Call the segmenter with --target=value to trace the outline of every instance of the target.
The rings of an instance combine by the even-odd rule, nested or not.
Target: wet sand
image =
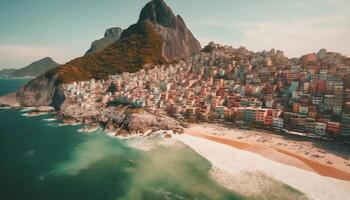
[[[256,148],[253,145],[240,142],[228,141],[224,138],[218,137],[211,137],[210,135],[194,134],[185,134],[172,136],[187,145],[208,160],[212,165],[212,177],[221,185],[244,196],[250,197],[253,199],[296,199],[303,200],[307,199],[328,200],[342,200],[347,199],[350,195],[350,182],[336,178],[321,175],[304,163],[308,170],[298,167],[297,164],[303,163],[301,160],[277,151],[278,156],[275,157],[275,160],[271,159],[270,151],[266,151],[265,148],[261,151],[260,147]],[[295,165],[285,164],[278,159],[286,160],[290,159]]]

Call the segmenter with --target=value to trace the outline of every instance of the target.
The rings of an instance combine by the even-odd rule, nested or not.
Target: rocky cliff
[[[99,113],[99,115],[89,116],[84,115],[84,117],[78,114],[72,114],[69,109],[62,109],[57,118],[67,124],[71,124],[82,123],[88,126],[96,123],[101,125],[103,129],[111,133],[115,133],[117,135],[129,134],[144,133],[152,131],[165,130],[172,130],[177,133],[182,133],[182,124],[174,119],[167,116],[161,115],[156,115],[149,112],[142,108],[137,108],[129,106],[111,106],[102,108],[102,112]]]
[[[141,108],[116,107],[112,112],[108,120],[102,122],[105,124],[105,129],[110,132],[116,132],[116,134],[125,131],[132,134],[140,132],[144,133],[150,130],[154,131],[163,130],[173,130],[175,131],[182,128],[179,122],[169,117],[165,116],[158,116],[150,113]]]
[[[141,11],[138,23],[145,21],[150,21],[154,26],[156,30],[161,36],[164,42],[164,46],[163,53],[166,58],[171,61],[181,59],[189,56],[201,50],[201,45],[191,32],[186,26],[184,21],[180,15],[175,16],[171,9],[167,6],[164,0],[152,0]]]
[[[15,71],[16,72],[11,73],[10,76],[15,77],[36,77],[46,72],[47,71],[56,67],[60,65],[52,59],[53,58],[47,57],[44,58],[34,62],[27,66]]]
[[[90,49],[84,54],[86,55],[90,55],[101,51],[111,44],[118,40],[119,40],[120,37],[123,31],[121,28],[117,27],[113,28],[110,28],[105,31],[104,37],[98,40],[96,40],[92,43]]]
[[[61,93],[60,87],[60,83],[57,75],[51,77],[44,75],[34,79],[17,91],[16,96],[17,102],[22,106],[41,106],[50,105],[59,108],[64,99],[63,90]]]

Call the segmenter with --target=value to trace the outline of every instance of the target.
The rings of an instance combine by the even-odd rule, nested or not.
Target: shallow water
[[[159,145],[156,139],[149,152],[130,147],[127,140],[119,140],[100,133],[93,133],[87,134],[77,132],[82,126],[60,126],[58,121],[44,121],[53,117],[49,115],[30,117],[22,116],[23,112],[16,110],[1,109],[0,117],[0,199],[12,199],[17,200],[26,199],[48,199],[52,200],[59,199],[84,199],[88,200],[97,199],[115,200],[162,199],[242,199],[239,195],[235,194],[220,186],[210,178],[209,171],[211,167],[209,162],[184,145]],[[8,87],[12,87],[13,91],[28,80],[0,79],[0,96],[11,91]]]
[[[121,141],[99,133],[86,134],[77,132],[79,126],[75,127],[67,126],[60,127],[49,125],[43,120],[49,116],[25,117],[15,110],[1,110],[0,115],[0,175],[1,199],[143,199],[238,199],[237,196],[220,186],[210,178],[209,171],[211,167],[210,163],[201,157],[192,150],[184,145],[168,146],[160,146],[156,145],[149,151],[138,150],[128,146],[126,141]]]

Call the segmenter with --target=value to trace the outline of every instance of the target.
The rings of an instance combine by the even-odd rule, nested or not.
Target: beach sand
[[[271,147],[240,141],[235,141],[224,137],[206,133],[207,127],[204,132],[197,133],[198,129],[204,129],[201,126],[188,128],[183,135],[173,135],[174,138],[184,143],[211,162],[213,166],[212,175],[219,183],[228,188],[249,197],[254,197],[259,196],[259,191],[266,194],[266,191],[273,191],[276,189],[266,189],[267,185],[272,184],[278,184],[282,187],[285,184],[303,193],[308,199],[333,200],[343,200],[350,198],[350,182],[345,180],[337,179],[339,178],[346,179],[342,173],[340,177],[333,178],[338,174],[327,174],[328,176],[321,175],[323,169],[318,166],[316,167],[291,153],[281,152]],[[290,196],[290,199],[305,199],[302,197],[296,197]],[[268,197],[262,199],[269,199]]]
[[[240,149],[252,152],[260,155],[271,160],[306,170],[312,171],[324,176],[350,181],[350,167],[348,161],[350,155],[346,150],[337,150],[332,147],[332,151],[322,148],[322,144],[304,141],[289,140],[278,135],[264,132],[240,130],[236,129],[229,129],[223,126],[208,124],[204,124],[202,125],[193,125],[185,130],[185,133],[194,136],[204,138]]]

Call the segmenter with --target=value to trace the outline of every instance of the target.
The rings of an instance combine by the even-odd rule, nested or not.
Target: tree
[[[109,93],[107,92],[115,93],[117,90],[116,85],[112,82],[108,88],[106,92]]]
[[[236,115],[232,114],[234,115],[225,116],[225,121],[232,122],[233,124],[236,120]]]
[[[198,111],[195,115],[195,116],[197,120],[202,122],[205,121],[205,118],[203,114],[199,112]]]
[[[171,105],[169,106],[167,106],[165,110],[169,116],[174,117],[175,117],[176,113],[176,109],[175,106]]]
[[[186,110],[186,111],[183,115],[185,119],[189,119],[192,115],[189,110]]]

